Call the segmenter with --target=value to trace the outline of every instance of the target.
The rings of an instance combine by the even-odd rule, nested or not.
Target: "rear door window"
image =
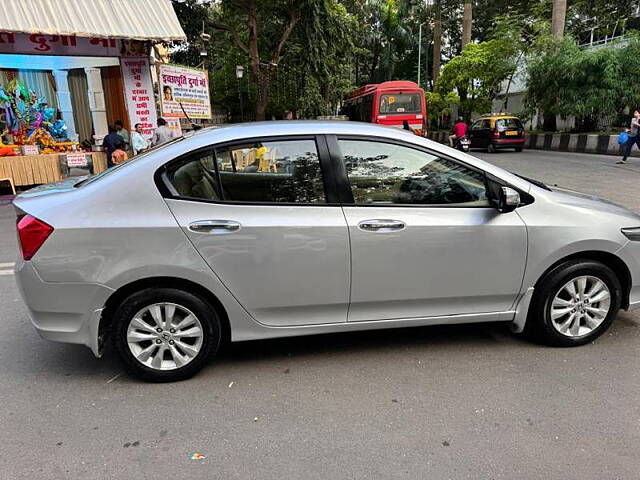
[[[316,142],[312,139],[294,140],[252,141],[238,145],[218,148],[213,147],[193,152],[168,168],[167,179],[179,197],[212,201],[259,203],[271,204],[275,203],[322,204],[326,203],[324,184]]]

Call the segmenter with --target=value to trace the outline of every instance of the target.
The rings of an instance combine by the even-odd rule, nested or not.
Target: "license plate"
[[[514,136],[518,135],[518,132],[516,131],[507,131],[504,133],[508,136]]]

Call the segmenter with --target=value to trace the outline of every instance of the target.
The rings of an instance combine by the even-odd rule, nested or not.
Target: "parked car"
[[[490,153],[494,153],[497,149],[513,148],[518,152],[522,151],[524,147],[526,132],[521,122],[517,117],[507,114],[494,114],[490,115],[486,115],[474,121],[469,130],[469,134],[471,141],[471,148],[478,148],[485,149]]]
[[[99,357],[109,336],[129,372],[152,381],[180,380],[196,373],[224,342],[360,330],[474,322],[507,322],[514,330],[551,345],[572,346],[590,342],[607,330],[619,309],[640,306],[640,216],[592,196],[551,189],[541,183],[516,176],[489,163],[402,130],[348,122],[266,122],[199,130],[92,177],[35,188],[14,199],[21,253],[16,264],[16,278],[36,330],[46,339],[87,345]]]

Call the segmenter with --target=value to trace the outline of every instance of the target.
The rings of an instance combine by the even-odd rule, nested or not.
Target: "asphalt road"
[[[55,344],[40,339],[31,327],[12,275],[0,275],[0,478],[5,479],[312,479],[408,478],[437,479],[635,479],[639,477],[640,412],[640,314],[621,313],[609,333],[591,345],[573,349],[552,349],[528,343],[510,335],[503,327],[482,325],[410,329],[322,336],[238,344],[208,365],[197,377],[185,382],[161,385],[141,383],[126,376],[112,349],[99,361],[84,347]],[[640,195],[635,185],[640,179],[640,161],[619,168],[611,157],[534,152],[479,155],[522,174],[603,195],[640,212]],[[0,263],[14,261],[14,218],[10,206],[0,207]],[[191,460],[192,453],[204,454],[205,459]]]

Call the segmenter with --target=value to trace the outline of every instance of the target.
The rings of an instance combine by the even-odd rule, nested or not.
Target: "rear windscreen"
[[[411,94],[383,94],[380,98],[380,114],[421,113],[421,95],[417,93]]]
[[[495,126],[499,131],[509,129],[519,129],[523,127],[519,119],[515,118],[503,118],[495,120]]]

